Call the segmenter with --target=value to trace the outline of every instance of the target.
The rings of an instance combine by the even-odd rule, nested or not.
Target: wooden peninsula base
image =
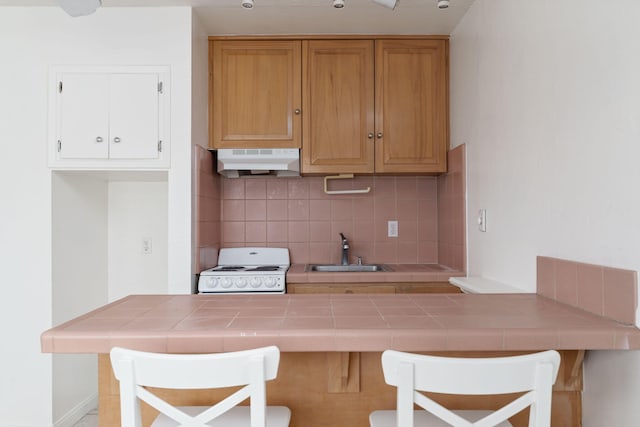
[[[384,383],[379,352],[346,353],[334,352],[283,352],[277,379],[268,383],[268,404],[288,406],[292,410],[291,427],[368,427],[368,414],[375,409],[391,409],[395,407],[396,389]],[[582,363],[584,354],[583,350],[561,350],[562,361],[553,393],[552,416],[552,427],[580,427],[581,422]],[[113,376],[108,354],[99,354],[99,427],[111,427],[120,426],[119,396],[118,383]],[[161,393],[172,403],[182,405],[206,405],[216,398],[216,392],[209,390],[187,391],[167,391]],[[457,397],[445,397],[440,401],[451,407],[463,408],[471,406],[489,408],[496,408],[509,399],[503,395],[470,399]],[[429,352],[433,354],[466,357],[498,356],[522,354],[527,352],[483,352],[441,353]],[[515,427],[527,427],[527,413],[520,413],[510,420]],[[148,426],[155,414],[153,408],[143,407],[143,426]]]

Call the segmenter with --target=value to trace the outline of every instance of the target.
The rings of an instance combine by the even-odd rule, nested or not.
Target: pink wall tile
[[[331,223],[326,221],[311,221],[309,224],[310,242],[327,242],[331,240]]]
[[[637,304],[637,272],[634,271],[605,267],[603,272],[604,290],[604,312],[605,316],[610,317],[625,323],[634,323],[635,319]]]
[[[604,292],[603,267],[589,264],[578,264],[577,269],[577,286],[578,284],[577,306],[582,307],[586,310],[599,315],[604,315]]]
[[[266,222],[262,221],[247,221],[245,224],[245,238],[246,242],[251,242],[255,243],[266,242],[267,230]]]
[[[262,221],[266,220],[266,200],[246,200],[244,204],[245,208],[245,219],[248,221]]]
[[[281,179],[275,178],[277,179],[272,179],[266,180],[266,199],[288,199],[288,186],[287,179],[283,178]]]
[[[428,199],[437,199],[438,195],[438,177],[417,177],[416,181],[417,187],[417,197],[419,200]]]
[[[461,160],[453,163],[459,169],[440,177],[426,176],[357,176],[352,180],[337,180],[331,183],[331,189],[357,189],[371,187],[370,193],[347,195],[329,195],[323,192],[323,177],[279,178],[274,177],[237,179],[218,178],[221,219],[220,226],[221,246],[239,246],[255,243],[270,245],[280,244],[289,248],[293,262],[338,262],[340,257],[339,232],[344,233],[351,243],[351,262],[355,262],[356,256],[363,256],[366,263],[443,263],[448,266],[464,269],[464,216],[463,212],[452,212],[452,206],[464,212],[463,181],[459,179],[464,168]],[[394,238],[387,237],[387,223],[391,219],[399,222],[399,236]],[[207,207],[201,206],[200,216],[214,217],[209,213],[210,203],[206,201]],[[448,229],[442,240],[439,229]],[[440,188],[451,188],[455,190],[441,193]],[[458,180],[452,179],[451,174],[457,175]]]
[[[352,206],[353,204],[351,198],[347,199],[339,199],[331,201],[331,219],[334,221],[351,221],[353,218],[353,211]]]
[[[292,179],[288,181],[288,195],[289,199],[302,199],[309,198],[309,188],[310,184],[309,181],[303,178],[298,179]]]
[[[577,264],[570,261],[560,260],[556,260],[555,275],[556,273],[556,299],[561,302],[574,306],[577,306]]]
[[[266,199],[266,183],[265,179],[261,178],[255,178],[253,179],[246,179],[245,186],[245,199]]]
[[[245,222],[227,222],[222,223],[222,236],[224,243],[228,242],[241,243],[245,241],[245,232],[244,234],[245,226]]]
[[[418,210],[418,202],[416,198],[412,199],[398,199],[396,205],[396,213],[395,218],[400,221],[405,220],[413,221],[417,221],[420,214]]]
[[[626,324],[635,324],[637,304],[637,272],[630,270],[626,270],[547,257],[537,256],[537,293],[542,295],[590,312],[598,315],[602,315]]]
[[[331,220],[331,200],[309,200],[309,207],[310,211],[309,214],[309,220]]]
[[[438,262],[464,272],[466,267],[465,228],[465,216],[464,212],[466,187],[465,180],[465,145],[463,144],[449,151],[447,156],[448,166],[448,172],[438,177],[437,182],[437,222]],[[422,203],[418,207],[426,210],[433,209],[433,205]],[[424,233],[426,229],[420,228],[420,232]]]
[[[396,180],[396,192],[398,200],[417,200],[418,195],[417,190],[418,186],[415,177],[398,177]]]
[[[291,221],[298,221],[303,220],[308,221],[310,217],[310,205],[309,200],[303,199],[294,199],[292,200],[288,200],[287,211],[288,209],[288,219]]]
[[[289,242],[309,242],[310,235],[309,230],[309,222],[305,221],[288,221],[288,238]]]
[[[195,202],[194,209],[196,213],[196,220],[194,226],[195,239],[194,248],[195,268],[196,272],[215,266],[217,262],[218,251],[221,241],[221,198],[222,178],[215,172],[214,163],[214,158],[211,152],[200,146],[195,146],[193,153],[194,167],[193,175],[194,179]]]
[[[344,234],[347,239],[353,240],[353,232],[353,221],[349,220],[342,221],[331,221],[331,233],[329,237],[329,241],[333,241],[336,243],[336,247],[339,247],[341,243],[340,238],[340,233]]]
[[[288,205],[287,200],[267,200],[267,220],[272,221],[278,221],[287,220],[288,216]]]
[[[267,223],[267,242],[279,242],[288,241],[288,222],[284,221],[271,221]]]
[[[370,196],[366,198],[355,198],[353,201],[353,218],[357,218],[356,222],[367,221],[374,221],[374,205],[373,200]]]
[[[309,263],[309,242],[303,242],[299,243],[295,242],[291,242],[288,244],[290,255],[290,259],[291,263],[298,264],[305,264]]]
[[[556,290],[555,281],[555,263],[553,258],[537,256],[537,293],[544,296],[554,299],[556,298],[555,288]]]
[[[224,200],[222,206],[222,219],[225,221],[245,221],[245,200],[236,199],[231,200]]]
[[[375,226],[373,220],[368,221],[365,220],[361,221],[356,221],[353,226],[353,242],[364,242],[368,243],[374,241]]]
[[[244,184],[245,180],[241,179],[222,179],[223,187],[223,199],[245,199],[245,186]]]

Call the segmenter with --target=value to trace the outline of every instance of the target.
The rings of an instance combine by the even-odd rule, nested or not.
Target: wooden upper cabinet
[[[374,173],[374,60],[374,42],[370,40],[312,40],[303,42],[303,130],[302,173],[338,173],[342,172],[363,173]]]
[[[301,148],[301,173],[353,173],[434,174],[446,172],[446,154],[448,147],[448,41],[443,39],[415,38],[372,38],[368,40],[311,38],[307,40],[212,40],[210,44],[211,77],[210,94],[210,148]]]
[[[210,129],[210,148],[300,148],[301,141],[301,40],[257,41],[221,40],[211,43],[210,64],[212,83],[210,87],[211,118]]]
[[[446,172],[446,153],[448,146],[448,54],[446,40],[376,40],[376,141],[375,168],[376,172],[396,173],[437,173]]]

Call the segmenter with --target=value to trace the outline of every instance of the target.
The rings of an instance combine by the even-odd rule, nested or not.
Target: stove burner
[[[244,267],[242,266],[220,266],[215,268],[216,271],[240,271],[244,270]]]
[[[245,270],[247,271],[277,271],[281,268],[278,266],[258,266],[257,267],[250,269]]]

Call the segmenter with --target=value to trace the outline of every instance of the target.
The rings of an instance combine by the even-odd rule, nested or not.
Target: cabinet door
[[[304,99],[302,166],[302,173],[372,173],[374,169],[374,143],[373,136],[374,128],[373,41],[361,40],[344,40],[322,41],[304,41],[303,48],[303,101]]]
[[[437,173],[446,171],[446,152],[448,145],[448,89],[447,42],[443,40],[377,40],[376,45],[376,172],[409,173]]]
[[[157,159],[159,155],[158,145],[159,139],[159,105],[158,74],[111,74],[109,78],[109,155],[110,159]]]
[[[213,99],[213,114],[211,122],[212,148],[299,148],[301,136],[301,41],[214,41],[210,52],[212,76],[212,82],[210,99]]]
[[[58,154],[61,159],[108,159],[108,142],[109,138],[108,127],[108,79],[106,75],[100,74],[66,73],[58,80],[58,136]]]

